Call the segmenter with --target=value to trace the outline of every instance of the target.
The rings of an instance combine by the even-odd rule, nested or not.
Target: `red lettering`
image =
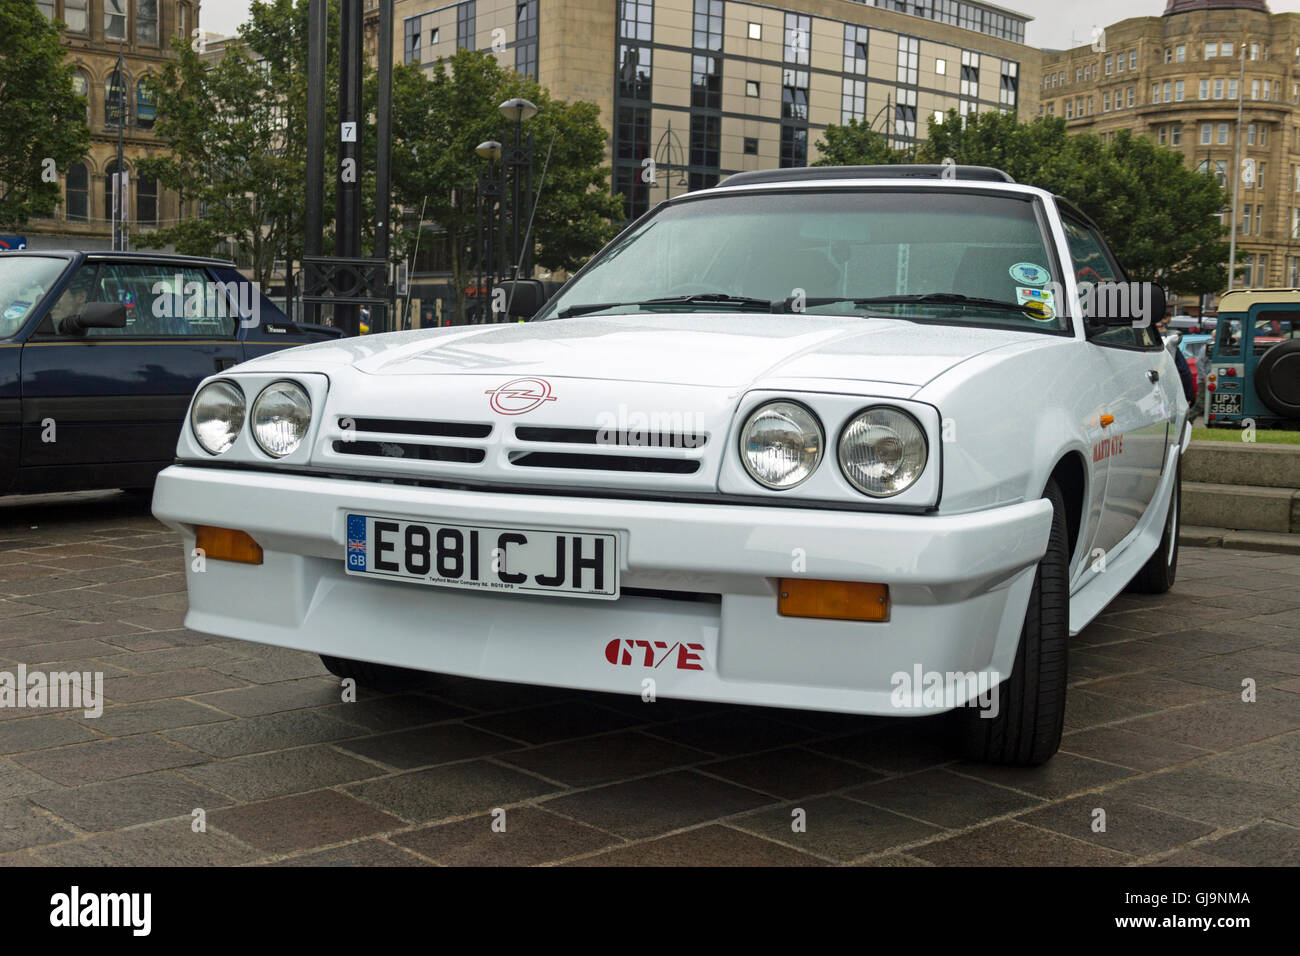
[[[679,645],[677,665],[677,669],[703,670],[702,663],[697,663],[701,660],[697,652],[703,652],[703,644],[691,643],[692,644]]]

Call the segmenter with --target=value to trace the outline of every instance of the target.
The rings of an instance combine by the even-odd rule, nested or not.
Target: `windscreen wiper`
[[[885,296],[865,298],[827,297],[806,299],[803,304],[807,306],[817,306],[831,304],[838,302],[850,302],[856,306],[900,304],[968,306],[1033,314],[1041,312],[1042,304],[1038,302],[1014,303],[995,299],[965,296],[957,293],[938,292],[934,293]]]
[[[578,304],[564,308],[557,313],[557,318],[564,318],[578,316],[618,307],[648,307],[670,305],[716,304],[739,306],[747,310],[759,310],[765,312],[775,312],[783,303],[753,297],[735,296],[723,293],[703,293],[690,295],[658,298],[639,302]]]

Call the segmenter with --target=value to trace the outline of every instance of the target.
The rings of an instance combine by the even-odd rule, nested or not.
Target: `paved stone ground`
[[[342,704],[338,687],[313,656],[192,633],[181,626],[186,601],[179,543],[149,516],[147,502],[115,493],[0,500],[0,669],[102,670],[109,704],[98,720],[73,712],[0,709],[0,861],[9,864],[622,864],[921,865],[977,864],[1294,865],[1300,862],[1300,556],[1184,548],[1175,591],[1159,599],[1122,597],[1072,647],[1072,682],[1063,751],[1042,769],[993,769],[957,761],[942,743],[942,720],[877,719],[784,710],[656,702],[435,676],[403,692]],[[1242,679],[1256,681],[1258,701],[1241,702]],[[506,810],[506,833],[492,832],[493,809]],[[1105,833],[1089,828],[1096,807],[1106,811]],[[806,811],[806,832],[792,832],[793,810]],[[196,807],[206,811],[206,833],[191,829]]]

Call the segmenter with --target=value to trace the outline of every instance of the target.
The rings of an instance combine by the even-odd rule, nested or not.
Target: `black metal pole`
[[[342,258],[358,258],[360,254],[361,205],[360,180],[360,145],[362,50],[362,0],[341,0],[339,107],[338,112],[339,134],[336,198],[335,255]],[[359,334],[360,310],[356,304],[337,304],[335,308],[335,320],[347,336]],[[350,137],[344,134],[345,128],[351,131]]]
[[[124,230],[123,225],[125,218],[125,197],[123,169],[124,157],[123,137],[126,111],[125,90],[126,81],[124,71],[123,46],[124,41],[120,41],[116,69],[118,111],[117,116],[118,128],[116,158],[116,169],[113,187],[114,191],[112,251],[125,251]]]
[[[521,120],[517,111],[515,120],[514,139],[514,147],[512,157],[512,187],[510,215],[511,219],[511,243],[509,263],[510,267],[510,278],[519,278],[517,272],[521,243],[520,218],[521,196],[521,174],[523,170],[523,160],[521,136],[522,132]]]
[[[320,257],[323,249],[324,155],[327,38],[327,13],[326,0],[309,0],[308,52],[306,191],[304,257]],[[303,320],[310,323],[320,323],[320,305],[312,303],[304,306]]]
[[[389,256],[391,197],[391,124],[392,102],[393,36],[393,0],[379,0],[378,90],[377,109],[376,204],[376,219],[373,257],[387,261]],[[391,305],[386,303],[380,327],[384,332],[391,329]]]
[[[534,146],[534,135],[530,131],[526,138],[525,195],[529,209],[533,207],[534,199],[533,168]],[[531,279],[533,272],[533,244],[528,230],[526,230],[522,240],[526,247],[522,250],[523,268],[523,277]]]

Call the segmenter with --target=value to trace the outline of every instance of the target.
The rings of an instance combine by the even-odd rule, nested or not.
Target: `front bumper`
[[[665,697],[886,715],[937,713],[970,699],[897,699],[895,674],[978,674],[987,686],[1009,677],[1037,562],[1047,548],[1051,503],[1041,499],[970,514],[925,516],[459,491],[367,481],[175,465],[159,474],[153,502],[154,515],[182,534],[191,553],[196,524],[235,528],[249,533],[265,549],[263,565],[187,561],[190,610],[185,625],[198,631],[318,653],[478,678],[642,695],[649,689]],[[350,512],[398,515],[449,523],[617,533],[623,597],[609,601],[466,591],[345,575],[345,515]],[[891,619],[875,623],[786,618],[777,613],[778,578],[796,576],[889,584]],[[625,593],[630,589],[678,593],[679,597]],[[680,592],[709,596],[701,600],[680,600]]]

